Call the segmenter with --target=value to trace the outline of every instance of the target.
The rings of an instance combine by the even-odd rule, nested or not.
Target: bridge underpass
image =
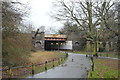
[[[72,43],[73,45],[72,41],[67,41],[67,36],[66,35],[52,34],[46,34],[42,35],[36,35],[38,36],[34,39],[33,40],[34,43],[33,43],[36,49],[39,50],[49,50],[47,51],[56,50],[72,50],[73,48],[72,47]]]
[[[48,51],[57,50],[61,50],[62,49],[62,45],[65,45],[66,42],[65,41],[61,41],[53,40],[55,41],[49,40],[45,40],[45,50],[50,50]]]
[[[45,43],[44,41],[44,49],[47,50],[61,50],[63,47],[64,44],[65,46],[67,38],[66,35],[50,34],[45,34],[44,39]]]

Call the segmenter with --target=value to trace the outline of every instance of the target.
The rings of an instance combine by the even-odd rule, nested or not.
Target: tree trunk
[[[94,44],[93,51],[93,55],[97,57],[98,56],[97,52],[98,44],[97,37],[95,37],[94,39],[94,43],[93,46]]]

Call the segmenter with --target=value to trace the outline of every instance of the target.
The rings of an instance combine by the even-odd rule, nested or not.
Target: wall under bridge
[[[72,46],[72,41],[45,41],[44,45],[45,44],[44,48],[45,46],[45,50],[72,50],[73,49]]]

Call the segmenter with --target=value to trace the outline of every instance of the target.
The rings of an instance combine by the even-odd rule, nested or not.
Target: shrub
[[[21,65],[27,62],[27,56],[29,56],[31,48],[32,48],[31,37],[31,35],[29,34],[25,34],[21,33],[23,34],[17,34],[17,36],[13,37],[8,37],[4,39],[3,40],[2,51],[3,59],[3,63],[4,65],[2,66],[12,66]]]

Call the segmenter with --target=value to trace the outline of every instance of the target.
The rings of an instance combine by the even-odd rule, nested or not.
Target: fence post
[[[34,76],[35,72],[35,66],[32,62],[32,73]]]
[[[66,53],[66,59],[68,57],[68,53]]]
[[[63,58],[65,59],[63,60],[66,60],[67,56]]]
[[[58,58],[58,63],[60,66],[60,58]]]
[[[11,78],[13,76],[12,69],[9,67],[7,71],[8,77],[9,78]]]
[[[61,56],[61,63],[63,61]]]
[[[64,61],[64,57],[62,57],[62,61]]]
[[[53,67],[55,67],[54,62],[54,58],[53,61]]]
[[[47,60],[45,63],[45,70],[47,70]]]

